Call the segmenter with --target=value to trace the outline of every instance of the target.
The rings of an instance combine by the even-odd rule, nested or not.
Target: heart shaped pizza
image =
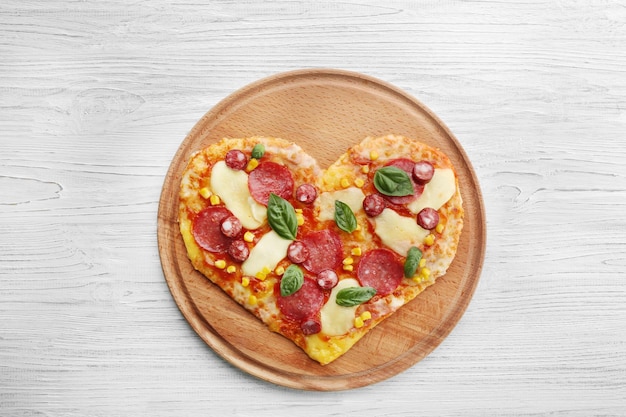
[[[381,137],[369,137],[351,148],[325,171],[298,145],[279,138],[259,137],[224,139],[193,154],[183,174],[179,197],[179,227],[192,265],[239,304],[256,316],[271,330],[291,340],[313,359],[325,366],[346,352],[372,328],[410,301],[444,274],[455,256],[463,224],[463,210],[457,175],[449,159],[438,149],[402,136],[389,135]]]

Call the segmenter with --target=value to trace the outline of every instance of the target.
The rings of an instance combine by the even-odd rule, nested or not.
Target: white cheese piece
[[[337,294],[341,289],[360,286],[357,280],[350,278],[340,281],[332,290],[327,302],[321,309],[321,332],[329,336],[337,336],[345,334],[353,327],[355,317],[355,313],[358,306],[348,307],[339,306],[336,302],[336,298]]]
[[[256,202],[250,194],[248,186],[248,176],[243,170],[234,170],[228,167],[224,161],[219,161],[213,166],[211,174],[211,188],[213,193],[217,194],[225,205],[241,222],[244,228],[253,230],[263,225],[267,217],[267,211],[266,207]]]
[[[426,184],[422,193],[419,198],[408,204],[407,206],[412,213],[417,214],[424,208],[429,207],[437,210],[447,202],[454,194],[456,190],[456,183],[454,173],[451,169],[435,169],[434,174],[431,181]]]
[[[242,271],[244,275],[253,277],[265,268],[271,271],[274,270],[278,263],[287,256],[288,245],[293,241],[281,238],[275,231],[271,230],[262,237],[250,251],[249,257],[242,263]]]
[[[406,256],[410,247],[420,245],[429,232],[418,225],[415,218],[402,216],[392,209],[386,208],[381,214],[374,219],[376,236],[379,236],[383,244],[397,253],[402,256]]]
[[[321,193],[317,201],[317,203],[320,209],[319,214],[319,219],[323,221],[326,220],[333,220],[335,212],[335,201],[339,200],[348,205],[355,214],[360,210],[362,210],[362,204],[365,196],[360,188],[355,187],[351,187],[341,190]]]

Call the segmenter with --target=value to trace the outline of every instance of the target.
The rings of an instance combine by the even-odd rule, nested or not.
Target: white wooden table
[[[626,2],[550,2],[364,1],[357,3],[277,1],[148,2],[43,1],[4,0],[0,6],[0,416],[274,416],[279,415],[440,416],[626,416],[626,52]],[[191,330],[174,303],[163,276],[156,240],[157,207],[164,176],[177,147],[202,115],[230,93],[258,79],[284,71],[312,67],[338,68],[360,72],[396,85],[424,103],[446,123],[470,156],[483,190],[489,239],[482,276],[468,311],[447,339],[429,356],[405,372],[377,384],[349,391],[315,392],[291,390],[251,377],[220,358]]]

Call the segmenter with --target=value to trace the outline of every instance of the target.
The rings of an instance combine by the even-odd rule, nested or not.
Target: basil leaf
[[[336,296],[336,303],[341,306],[346,307],[350,307],[358,305],[368,301],[376,294],[376,290],[371,287],[349,287],[340,290]]]
[[[281,296],[285,297],[293,294],[299,290],[302,286],[304,282],[304,275],[301,269],[297,266],[292,264],[285,271],[281,279],[280,286]]]
[[[265,152],[265,148],[263,144],[259,143],[253,147],[251,154],[251,157],[258,160],[262,158]]]
[[[411,278],[415,273],[422,257],[422,253],[419,248],[415,247],[411,247],[407,253],[407,257],[404,264],[404,276],[407,278]]]
[[[288,240],[295,240],[297,232],[297,219],[295,210],[291,204],[286,200],[272,193],[271,193],[269,197],[267,209],[268,222],[271,228],[281,237]]]
[[[355,216],[351,208],[346,204],[341,201],[337,200],[335,202],[335,211],[334,218],[337,225],[340,229],[346,232],[350,233],[354,231],[357,227],[357,221]]]
[[[414,194],[413,186],[408,174],[403,170],[394,166],[386,166],[377,170],[374,176],[374,187],[381,193],[388,196],[405,196]]]

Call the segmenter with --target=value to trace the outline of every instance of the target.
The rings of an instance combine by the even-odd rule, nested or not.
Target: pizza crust
[[[389,295],[375,297],[357,308],[355,318],[367,311],[369,316],[359,328],[354,324],[346,334],[339,336],[327,336],[323,331],[312,335],[305,335],[298,326],[284,317],[277,305],[277,285],[280,281],[280,272],[291,264],[285,257],[263,280],[243,275],[239,265],[221,254],[211,253],[201,248],[195,240],[192,232],[194,216],[210,204],[210,200],[203,196],[201,190],[210,191],[211,166],[222,159],[230,149],[239,149],[249,153],[256,143],[264,143],[267,158],[285,166],[292,172],[295,186],[306,183],[315,184],[320,193],[338,191],[351,187],[360,188],[364,194],[375,192],[372,182],[373,172],[387,162],[397,158],[409,158],[415,161],[428,160],[437,168],[455,170],[450,161],[440,150],[401,136],[389,135],[380,137],[369,137],[351,148],[323,172],[314,160],[297,145],[279,138],[258,137],[231,139],[225,139],[193,154],[181,180],[179,215],[179,227],[192,265],[237,302],[265,323],[269,330],[279,333],[291,340],[312,358],[323,365],[331,362],[346,352],[369,331],[404,305],[412,300],[444,274],[454,259],[463,226],[463,208],[456,172],[454,194],[438,211],[444,229],[436,234],[433,245],[421,245],[425,265],[419,268],[429,270],[427,277],[419,274],[412,278],[403,278],[401,284]],[[361,255],[352,255],[357,247],[361,254],[384,246],[375,232],[375,220],[369,217],[360,209],[353,212],[360,227],[352,233],[340,233],[345,258],[353,258],[355,267],[352,271],[342,268],[337,269],[339,280],[353,278]],[[306,223],[299,228],[299,236],[308,231],[336,227],[333,220],[320,220],[322,208],[316,203],[305,210]],[[267,224],[254,231],[257,239],[272,230]],[[227,267],[221,268],[217,263],[226,259]]]

